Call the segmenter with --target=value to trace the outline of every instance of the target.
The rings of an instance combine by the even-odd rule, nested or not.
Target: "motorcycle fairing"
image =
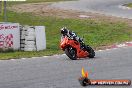
[[[90,54],[88,52],[81,49],[80,47],[80,43],[79,43],[76,41],[71,39],[67,39],[69,38],[65,36],[62,40],[60,46],[62,50],[65,50],[66,47],[70,46],[76,49],[77,53],[77,57],[80,58],[84,58],[88,56]]]

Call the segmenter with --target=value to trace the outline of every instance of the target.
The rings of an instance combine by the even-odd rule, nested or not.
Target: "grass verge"
[[[7,2],[8,5],[20,4],[25,3],[35,3],[48,2],[53,2],[66,1],[75,1],[73,0],[27,0],[25,1],[19,1],[11,2]]]
[[[127,3],[129,4],[125,4],[125,6],[132,8],[132,3]]]
[[[18,51],[6,53],[0,53],[0,59],[4,60],[5,59],[9,59],[13,58],[14,60],[15,58],[30,57],[37,56],[50,55],[62,53],[63,52],[59,49],[60,33],[60,28],[64,26],[65,26],[74,31],[80,36],[84,36],[85,37],[84,39],[85,43],[95,48],[106,45],[110,45],[114,43],[118,43],[126,41],[132,40],[132,32],[131,27],[130,27],[126,24],[121,22],[115,23],[116,22],[103,21],[87,19],[66,19],[51,17],[45,17],[35,16],[31,13],[18,13],[10,11],[8,11],[8,21],[11,22],[19,22],[20,24],[27,25],[42,25],[46,26],[47,48],[46,50],[38,52],[24,52]],[[2,17],[0,17],[0,21],[3,21]]]
[[[34,57],[47,56],[53,55],[59,53],[59,54],[63,53],[63,52],[59,50],[55,50],[45,49],[47,50],[37,52],[37,51],[28,52],[20,51],[8,52],[4,53],[0,53],[0,60],[5,60],[14,59],[27,58]]]

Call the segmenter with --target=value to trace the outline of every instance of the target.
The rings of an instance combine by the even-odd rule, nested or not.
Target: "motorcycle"
[[[85,45],[81,46],[81,44],[77,41],[67,36],[64,36],[61,38],[60,47],[64,52],[65,50],[65,54],[72,60],[76,60],[80,58],[84,58],[89,57],[90,58],[94,58],[95,54],[94,50],[88,45]]]

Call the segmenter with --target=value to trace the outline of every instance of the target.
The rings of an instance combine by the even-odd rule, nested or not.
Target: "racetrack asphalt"
[[[121,48],[106,50],[100,51],[96,51],[96,57],[92,59],[86,58],[88,59],[78,60],[70,60],[65,54],[61,55],[47,56],[29,59],[25,59],[9,60],[0,61],[0,88],[82,88],[78,81],[78,79],[81,75],[81,68],[84,67],[89,73],[89,78],[92,79],[128,79],[132,80],[132,56],[131,51],[132,53],[132,47],[121,47]],[[111,15],[128,18],[132,19],[132,10],[125,10],[117,7],[122,4],[124,4],[130,2],[132,2],[132,0],[80,0],[82,1],[72,2],[74,1],[68,2],[63,2],[66,4],[63,4],[63,8],[70,9],[68,8],[73,9],[85,11],[93,11],[100,12],[107,15]],[[110,87],[102,86],[89,86],[85,88],[132,88],[132,86],[108,86]],[[57,6],[62,7],[60,1],[60,4],[53,4],[53,6]],[[69,6],[66,5],[68,4]]]
[[[125,7],[123,5],[131,2],[132,4],[132,0],[79,0],[77,1],[71,1],[56,3],[52,4],[51,6],[60,8],[64,9],[68,9],[69,11],[69,9],[81,11],[90,12],[104,14],[106,15],[119,17],[132,19],[132,9],[123,8]]]
[[[92,79],[128,79],[132,80],[132,56],[131,51],[132,53],[132,47],[125,47],[121,48],[113,49],[110,50],[96,51],[96,57],[92,59],[86,58],[88,59],[78,60],[71,60],[65,55],[60,55],[48,56],[29,59],[8,60],[2,61],[1,59],[0,64],[0,88],[82,88],[78,81],[78,79],[81,75],[81,68],[84,67],[89,73],[89,78]],[[132,88],[132,86],[110,86],[109,88]],[[88,86],[90,87],[85,87],[88,88],[107,88],[106,86]]]

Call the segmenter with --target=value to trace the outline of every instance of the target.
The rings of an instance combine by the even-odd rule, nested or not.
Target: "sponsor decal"
[[[11,34],[6,35],[2,34],[0,34],[0,48],[10,48],[8,47],[12,48],[13,46],[13,35]]]
[[[0,25],[0,30],[7,30],[14,29],[18,28],[18,26],[14,25]]]
[[[11,48],[12,49],[18,50],[20,46],[20,33],[19,24],[17,23],[1,23],[0,26],[0,50],[2,47],[3,51],[5,49]]]

